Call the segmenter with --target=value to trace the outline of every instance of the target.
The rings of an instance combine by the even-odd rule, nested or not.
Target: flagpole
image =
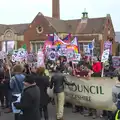
[[[92,64],[93,66],[93,62],[94,50],[94,40],[96,39],[93,39],[92,42]]]
[[[92,48],[92,66],[93,64],[93,60],[94,52],[93,54],[94,50],[93,49],[95,48]]]

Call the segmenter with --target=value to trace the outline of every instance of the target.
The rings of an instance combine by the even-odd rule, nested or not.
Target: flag
[[[48,40],[50,40],[53,44],[54,40],[54,34],[47,34],[48,38]]]
[[[59,37],[59,36],[55,34],[54,35],[54,45],[58,47],[59,49],[61,45],[64,45],[68,43],[63,42]]]
[[[78,46],[78,40],[76,36],[71,42],[71,45]]]
[[[26,44],[24,44],[20,47],[26,50],[27,48]]]
[[[75,53],[78,53],[78,47],[73,45],[67,45],[67,49],[71,49],[74,50]]]
[[[44,43],[43,50],[43,52],[45,52],[47,47],[51,47],[53,44],[53,42],[47,39]]]
[[[66,43],[70,43],[71,34],[69,34],[64,38],[62,40]]]
[[[54,41],[54,34],[46,34],[47,38],[48,37],[46,41],[44,42],[43,51],[44,52],[45,52],[47,47],[51,47],[53,45]]]
[[[78,40],[76,36],[71,42],[70,45],[67,46],[67,48],[69,48],[73,49],[75,53],[78,53]]]

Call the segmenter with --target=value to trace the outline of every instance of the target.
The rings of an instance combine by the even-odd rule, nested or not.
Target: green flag
[[[24,44],[20,47],[26,50],[27,48],[26,44]]]

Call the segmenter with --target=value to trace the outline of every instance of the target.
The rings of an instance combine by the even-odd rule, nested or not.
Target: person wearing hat
[[[20,102],[18,102],[14,103],[14,105],[16,108],[21,110],[22,111],[21,120],[39,120],[41,119],[40,116],[39,108],[40,104],[40,91],[38,86],[36,85],[35,80],[35,76],[31,75],[26,75],[25,79],[23,83],[24,83],[24,89],[22,93]]]

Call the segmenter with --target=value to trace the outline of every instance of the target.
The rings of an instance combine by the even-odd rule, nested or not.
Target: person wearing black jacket
[[[40,91],[38,87],[35,82],[35,77],[31,75],[26,75],[25,82],[24,80],[24,85],[25,87],[23,92],[21,96],[21,101],[19,102],[14,103],[14,106],[18,109],[20,109],[23,113],[21,116],[21,120],[38,120],[42,119],[40,117],[39,109],[40,103]],[[19,120],[20,115],[18,118]]]
[[[0,97],[1,107],[4,108],[4,81],[3,83],[4,77],[4,70],[2,66],[0,64]]]
[[[56,73],[52,76],[51,81],[51,85],[50,86],[51,90],[54,86],[55,101],[57,111],[56,109],[57,113],[56,114],[57,117],[57,120],[63,120],[64,105],[65,96],[64,93],[64,84],[70,85],[74,85],[74,84],[72,81],[71,83],[67,81],[66,77],[60,72],[61,70],[61,68],[57,66],[56,69]]]
[[[42,111],[44,114],[44,119],[47,120],[48,120],[49,116],[48,118],[48,106],[47,108],[50,99],[49,98],[48,94],[47,93],[47,89],[49,86],[49,77],[44,75],[45,69],[43,67],[39,67],[38,69],[37,67],[37,75],[35,79],[36,83],[40,90],[40,96],[41,94],[40,101],[40,114],[42,118]]]

